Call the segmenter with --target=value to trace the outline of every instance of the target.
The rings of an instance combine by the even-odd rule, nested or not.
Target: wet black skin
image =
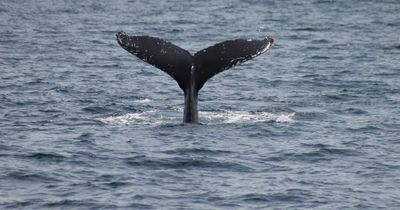
[[[137,57],[150,64],[169,74],[172,78],[176,80],[179,86],[184,91],[185,101],[183,123],[199,123],[198,108],[198,93],[208,79],[221,72],[255,57],[267,51],[274,41],[271,37],[267,37],[261,40],[246,40],[242,39],[230,40],[222,42],[202,50],[192,55],[187,51],[171,43],[155,37],[145,36],[129,36],[123,31],[116,33],[118,44],[123,48]]]
[[[196,88],[195,83],[196,85],[196,80],[194,72],[195,72],[194,66],[191,70],[190,75],[190,80],[189,85],[185,87],[184,91],[185,101],[184,111],[183,122],[186,123],[197,123],[199,122],[198,115],[198,95],[199,89]]]

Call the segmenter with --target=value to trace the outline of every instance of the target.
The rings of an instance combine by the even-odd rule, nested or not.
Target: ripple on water
[[[142,167],[154,170],[167,169],[196,169],[218,171],[231,171],[250,172],[255,170],[247,166],[241,164],[228,161],[221,161],[209,158],[203,157],[196,158],[192,157],[188,158],[181,157],[163,158],[148,157],[143,155],[144,156],[137,156],[125,159],[125,162],[129,165],[133,167]]]
[[[216,150],[204,148],[176,148],[178,149],[164,151],[163,153],[167,154],[178,155],[208,155],[206,156],[213,155],[225,155],[233,152],[226,150]]]
[[[363,154],[359,151],[354,149],[341,148],[329,147],[325,145],[321,146],[311,146],[315,148],[314,149],[305,151],[303,152],[298,152],[282,153],[277,156],[272,156],[265,159],[265,161],[270,161],[274,162],[279,161],[297,161],[310,163],[313,162],[326,161],[330,161],[335,158],[338,157],[342,158],[346,157],[359,156]]]
[[[41,171],[34,171],[22,169],[17,169],[19,170],[14,170],[7,173],[4,177],[12,180],[29,181],[45,183],[49,183],[57,181],[62,181],[57,178],[51,175]]]
[[[67,158],[66,157],[60,154],[53,153],[37,152],[36,153],[32,153],[25,156],[26,158],[41,161],[59,162],[63,161]]]
[[[306,197],[309,192],[307,192],[307,195],[303,190],[302,193],[289,193],[291,192],[285,193],[275,193],[269,194],[251,193],[242,195],[237,197],[238,200],[242,200],[244,202],[258,203],[275,202],[288,202],[288,203],[292,202],[296,202],[300,201]]]
[[[64,207],[73,208],[79,208],[102,209],[115,209],[119,207],[119,206],[111,204],[104,203],[100,201],[98,201],[94,199],[81,199],[77,198],[79,199],[62,199],[54,201],[46,202],[43,206],[43,207],[48,208],[66,208]]]

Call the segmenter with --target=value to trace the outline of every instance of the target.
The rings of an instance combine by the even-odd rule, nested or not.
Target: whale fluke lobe
[[[177,81],[178,85],[183,89],[187,82],[187,78],[189,77],[189,73],[188,69],[190,69],[192,64],[192,58],[191,54],[187,51],[181,48],[159,38],[152,37],[148,36],[129,36],[124,32],[117,32],[117,40],[120,46],[137,57],[150,64],[160,69],[168,74]]]
[[[242,39],[230,40],[219,43],[215,45],[202,50],[194,54],[194,60],[197,72],[197,79],[199,90],[203,86],[206,81],[215,75],[236,65],[242,63],[255,57],[265,52],[269,48],[273,41],[269,36],[263,40],[246,40]]]
[[[204,49],[192,55],[187,51],[171,43],[156,37],[144,36],[129,36],[124,32],[121,31],[116,34],[119,45],[126,50],[144,61],[160,69],[168,74],[177,81],[178,85],[185,92],[185,98],[184,123],[198,123],[198,116],[197,103],[198,93],[208,79],[219,73],[224,71],[236,65],[251,59],[267,51],[273,43],[273,39],[269,36],[262,40],[250,40],[238,39],[225,41]]]

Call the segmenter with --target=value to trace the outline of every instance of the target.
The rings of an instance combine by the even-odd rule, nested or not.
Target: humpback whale
[[[198,102],[198,93],[208,79],[219,73],[224,71],[236,65],[251,59],[267,51],[273,43],[273,39],[268,36],[261,40],[252,40],[238,39],[225,41],[199,51],[193,55],[187,51],[169,42],[159,38],[148,36],[128,36],[125,32],[121,31],[116,34],[117,41],[122,48],[144,61],[160,69],[175,79],[181,89],[183,90],[185,99],[183,123],[199,123],[197,106]]]

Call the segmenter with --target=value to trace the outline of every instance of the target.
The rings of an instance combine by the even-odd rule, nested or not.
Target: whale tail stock
[[[142,60],[160,69],[168,74],[177,81],[178,85],[185,92],[185,103],[184,122],[198,122],[197,99],[198,92],[202,88],[206,81],[215,75],[228,69],[236,65],[251,59],[267,51],[273,43],[273,39],[269,36],[262,40],[250,40],[238,39],[225,41],[199,51],[192,55],[187,51],[171,43],[155,37],[145,36],[129,36],[124,32],[121,31],[116,34],[119,45],[126,50]]]

